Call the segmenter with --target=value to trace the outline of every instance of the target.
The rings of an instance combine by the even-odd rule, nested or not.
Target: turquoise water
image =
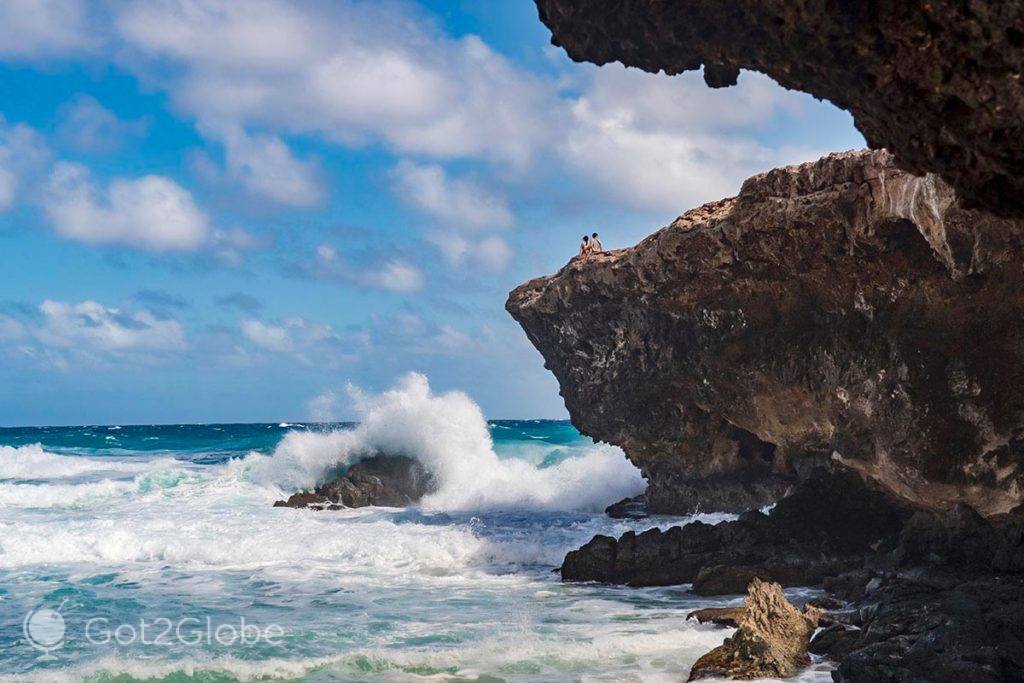
[[[615,448],[596,445],[562,421],[485,421],[463,395],[432,396],[424,387],[410,386],[368,401],[360,425],[212,425],[67,427],[0,430],[0,678],[20,680],[307,680],[396,681],[421,680],[682,680],[696,657],[722,641],[725,631],[684,621],[686,611],[711,604],[681,588],[641,589],[561,584],[554,571],[567,551],[595,535],[678,523],[680,519],[660,518],[639,523],[611,520],[600,513],[603,506],[642,487],[639,475]],[[272,503],[371,451],[405,452],[426,462],[441,478],[441,490],[414,509],[372,508],[335,512],[272,508]],[[251,639],[239,641],[243,619]]]

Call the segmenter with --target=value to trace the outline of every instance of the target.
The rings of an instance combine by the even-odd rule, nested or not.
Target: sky
[[[464,389],[491,418],[565,418],[555,379],[503,307],[508,291],[527,279],[554,272],[576,253],[580,234],[600,231],[606,248],[628,247],[698,204],[734,195],[749,175],[865,144],[846,112],[746,71],[735,88],[709,90],[698,72],[668,78],[614,65],[576,64],[554,46],[532,3],[521,0],[391,2],[268,0],[4,0],[0,13],[0,425],[27,425],[334,420],[353,417],[348,386],[379,392],[409,370],[425,373],[435,390]]]

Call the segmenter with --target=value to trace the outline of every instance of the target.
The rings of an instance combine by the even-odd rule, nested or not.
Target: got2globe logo
[[[53,661],[58,659],[51,653],[63,646],[66,628],[64,619],[60,611],[64,607],[65,601],[55,610],[45,606],[40,606],[26,614],[23,623],[23,632],[27,642],[43,654],[37,658],[41,661]]]

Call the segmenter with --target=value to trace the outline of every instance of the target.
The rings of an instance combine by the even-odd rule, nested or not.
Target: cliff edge
[[[585,434],[620,446],[649,479],[648,502],[654,512],[685,512],[696,508],[740,511],[773,500],[812,463],[835,461],[860,472],[915,507],[943,510],[965,501],[986,515],[1008,512],[1024,500],[1024,283],[1020,257],[1024,224],[965,208],[949,185],[934,175],[914,176],[902,170],[885,150],[831,154],[815,162],[775,170],[747,179],[738,196],[694,208],[634,247],[573,260],[553,276],[535,279],[513,290],[506,305],[556,377],[574,425]]]

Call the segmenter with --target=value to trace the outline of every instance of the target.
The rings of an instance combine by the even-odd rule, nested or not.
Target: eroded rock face
[[[749,584],[742,614],[738,620],[738,631],[720,646],[700,657],[691,669],[690,681],[711,677],[724,677],[732,679],[748,680],[760,678],[784,678],[792,676],[809,663],[808,643],[818,624],[819,614],[817,608],[809,607],[803,612],[796,609],[784,596],[778,584],[765,582],[755,578]]]
[[[375,455],[351,465],[343,475],[318,487],[312,492],[302,492],[294,494],[285,501],[275,501],[275,507],[295,507],[321,509],[352,508],[369,506],[402,507],[414,504],[436,488],[434,477],[416,460],[405,456]]]
[[[1009,511],[1024,500],[1024,272],[1020,266],[1022,224],[962,208],[951,188],[934,176],[916,177],[899,170],[887,151],[832,154],[816,162],[775,170],[747,180],[738,196],[696,208],[632,248],[574,259],[555,275],[532,280],[512,291],[506,306],[556,375],[573,423],[585,434],[620,446],[648,477],[650,510],[682,512],[715,501],[715,480],[749,485],[753,501],[777,495],[810,465],[831,457],[859,471],[917,507],[944,510],[966,501],[985,516]]]
[[[553,31],[552,43],[564,47],[572,59],[600,64],[617,61],[649,71],[675,74],[704,67],[705,82],[716,88],[735,84],[741,68],[764,72],[786,87],[811,93],[851,112],[870,146],[893,150],[903,168],[919,175],[936,171],[970,203],[1007,215],[1024,215],[1024,91],[1020,79],[1024,66],[1024,5],[1014,2],[961,2],[957,0],[910,0],[880,3],[844,2],[791,3],[784,0],[688,0],[679,3],[660,0],[537,0],[541,20]]]

